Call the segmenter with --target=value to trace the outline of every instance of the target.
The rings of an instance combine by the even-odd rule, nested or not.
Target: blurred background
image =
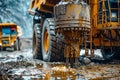
[[[22,31],[22,37],[25,38],[31,38],[32,36],[32,16],[29,15],[28,12],[29,7],[31,0],[0,0],[0,22],[12,22],[16,24],[21,27]]]

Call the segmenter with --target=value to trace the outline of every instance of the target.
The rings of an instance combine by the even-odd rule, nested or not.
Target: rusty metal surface
[[[65,44],[64,55],[66,59],[67,64],[69,61],[71,64],[76,63],[74,64],[78,64],[78,61],[80,49],[80,45],[84,44],[84,41],[85,39],[83,35],[85,35],[85,31],[86,32],[90,31],[90,14],[89,16],[90,12],[89,7],[85,2],[75,1],[71,2],[73,1],[69,1],[67,2],[63,1],[61,2],[55,6],[54,10],[55,22],[55,29],[57,33],[62,33],[64,36]],[[90,36],[86,36],[87,38]]]

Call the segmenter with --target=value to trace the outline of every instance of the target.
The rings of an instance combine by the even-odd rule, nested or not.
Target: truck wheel
[[[2,51],[2,47],[0,47],[0,51]]]
[[[6,51],[6,47],[3,47],[2,50],[5,51]]]
[[[36,24],[34,25],[33,38],[33,58],[43,60],[42,58],[41,45],[41,25],[40,24]]]
[[[22,50],[21,49],[21,43],[22,45],[20,38],[19,37],[17,38],[18,42],[18,51]]]
[[[56,61],[64,62],[65,61],[64,52],[65,43],[64,42],[64,36],[61,34],[56,34],[56,42],[53,43],[56,43],[52,45],[52,50],[51,51],[53,55],[51,55],[51,57],[50,61],[51,61],[54,62],[52,61],[58,62]],[[54,57],[55,57],[55,58],[54,59]]]
[[[14,43],[14,51],[18,50],[18,42],[17,39]]]
[[[54,24],[54,20],[49,18],[50,19],[46,19],[44,22],[42,32],[42,50],[43,60],[46,61],[53,61],[51,62],[56,61],[57,62],[58,61],[62,61],[64,57],[64,55],[65,54],[61,53],[62,52],[62,48],[63,48],[61,44],[58,40],[61,40],[59,39],[60,37],[61,36],[57,37],[56,38],[55,31],[54,26],[55,28]]]
[[[22,50],[21,47],[22,43],[20,41],[18,44],[18,51]]]
[[[106,49],[101,49],[102,55],[105,60],[112,60],[113,59],[115,54],[116,54],[116,50],[112,49],[112,50],[108,48],[104,48]]]

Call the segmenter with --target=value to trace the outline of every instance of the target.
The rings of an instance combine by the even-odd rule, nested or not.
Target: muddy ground
[[[0,54],[0,80],[120,80],[120,64],[103,64],[92,62],[87,63],[89,64],[84,65],[82,64],[75,68],[70,68],[70,66],[66,66],[66,64],[64,63],[56,62],[58,63],[52,62],[54,63],[46,62],[45,62],[38,60],[32,58],[32,39],[22,39],[22,50],[20,51],[12,51],[9,49],[6,50],[8,51],[1,51]]]

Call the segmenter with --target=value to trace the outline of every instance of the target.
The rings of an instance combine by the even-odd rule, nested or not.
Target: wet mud
[[[32,43],[31,39],[23,39],[22,46],[23,46],[21,51],[12,51],[14,52],[6,51],[1,51],[0,54],[0,80],[120,80],[120,64],[102,64],[91,62],[87,63],[89,64],[80,65],[74,68],[72,68],[64,63],[58,62],[46,62],[39,60],[31,58],[33,57],[32,52]]]

